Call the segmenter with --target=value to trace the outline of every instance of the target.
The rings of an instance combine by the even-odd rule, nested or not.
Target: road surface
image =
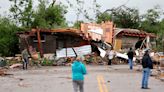
[[[0,92],[73,92],[72,82],[71,77],[71,67],[69,66],[58,66],[56,67],[45,67],[27,70],[28,71],[21,70],[15,69],[17,70],[9,70],[8,73],[13,74],[13,75],[2,77],[0,77]],[[163,82],[159,80],[154,77],[150,77],[149,84],[150,89],[141,89],[141,85],[142,73],[136,70],[137,67],[134,67],[134,70],[130,70],[128,69],[128,65],[120,65],[104,66],[102,65],[98,66],[92,65],[88,65],[87,68],[88,73],[85,77],[85,92],[164,92],[164,82]]]

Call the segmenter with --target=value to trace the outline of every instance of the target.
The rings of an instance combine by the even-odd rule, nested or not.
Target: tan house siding
[[[122,48],[124,48],[135,47],[135,45],[139,39],[139,37],[135,37],[123,36],[122,39]]]
[[[120,50],[122,46],[122,42],[121,38],[117,38],[117,40],[116,38],[114,43],[116,44],[114,46],[114,50],[119,51]]]
[[[88,33],[92,38],[94,40],[96,40],[97,37],[98,40],[102,40],[112,44],[113,40],[112,35],[113,37],[113,22],[107,21],[109,22],[100,23],[102,24],[88,23],[82,23],[81,26],[81,30],[84,34],[85,32],[85,34],[88,38]],[[94,30],[98,29],[102,29],[103,30],[102,34],[99,34],[88,31],[92,29],[93,30],[96,29]]]
[[[102,23],[102,27],[104,31],[104,36],[103,34],[104,38],[104,42],[105,41],[112,44],[113,38],[113,22],[104,22],[106,23]]]

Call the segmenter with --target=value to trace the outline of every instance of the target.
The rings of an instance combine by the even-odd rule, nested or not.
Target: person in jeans
[[[80,57],[78,56],[74,62],[73,60],[72,69],[72,76],[73,84],[74,92],[78,92],[78,88],[80,92],[84,92],[84,86],[83,88],[84,82],[84,76],[86,73],[86,68],[84,64],[82,62],[82,57]]]
[[[133,61],[134,53],[132,49],[131,47],[127,54],[128,56],[128,60],[130,68],[131,71],[133,68]]]
[[[27,65],[29,61],[28,57],[29,55],[27,49],[24,49],[21,54],[22,54],[23,64],[23,69],[25,70],[26,69],[27,71]]]
[[[153,69],[153,64],[151,59],[149,55],[149,50],[146,50],[144,55],[142,59],[143,75],[142,80],[142,87],[140,88],[145,89],[149,89],[148,86],[148,81],[150,74],[150,69]]]

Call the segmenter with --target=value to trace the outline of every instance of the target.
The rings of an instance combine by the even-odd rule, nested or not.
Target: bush
[[[53,61],[49,60],[44,58],[42,63],[40,64],[43,66],[52,66],[53,65]]]

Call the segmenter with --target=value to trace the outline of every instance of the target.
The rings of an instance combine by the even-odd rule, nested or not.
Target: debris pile
[[[8,71],[5,69],[0,69],[0,76],[3,76],[12,75],[14,74],[10,74],[6,72]]]

